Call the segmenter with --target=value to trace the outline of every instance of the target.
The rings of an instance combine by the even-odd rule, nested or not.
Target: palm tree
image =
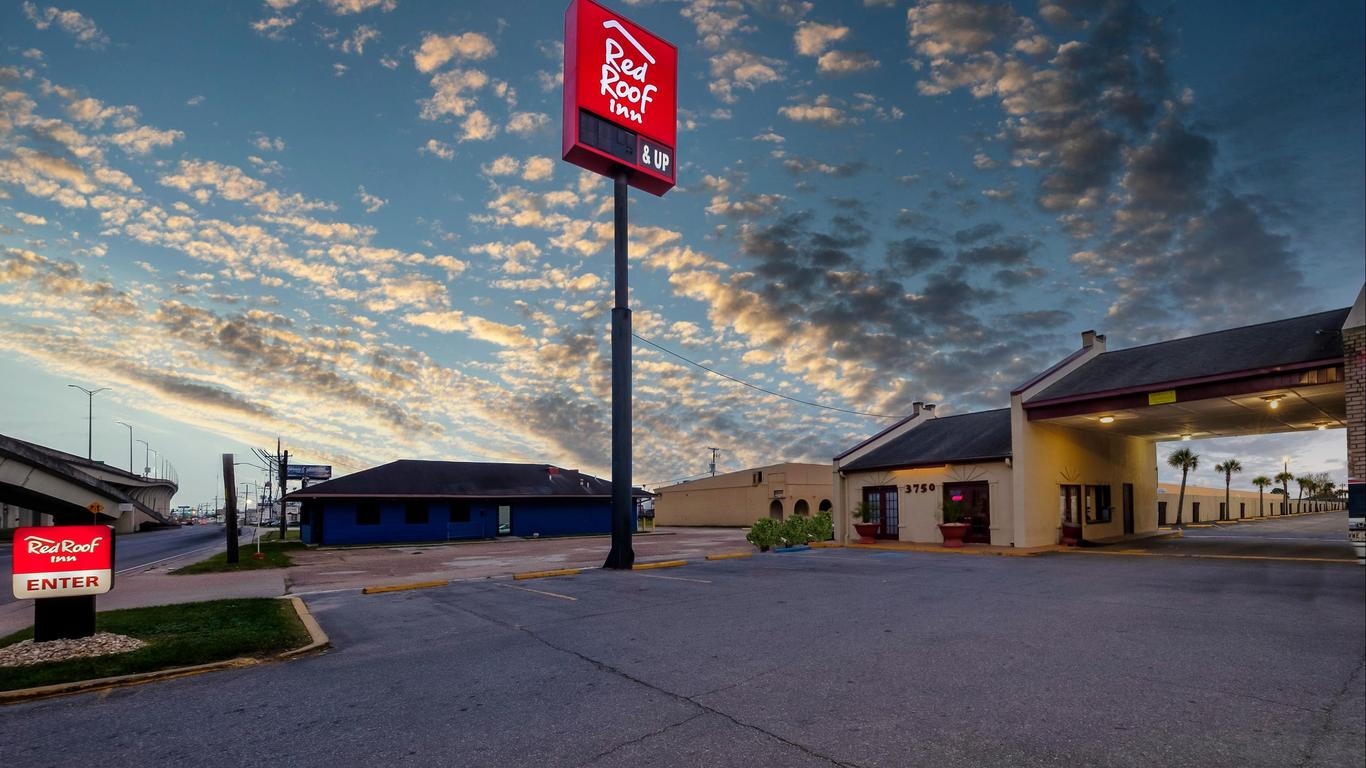
[[[1221,473],[1225,476],[1226,486],[1226,498],[1224,508],[1225,513],[1223,517],[1227,519],[1231,518],[1231,474],[1243,471],[1241,463],[1236,459],[1229,459],[1223,462],[1214,466],[1215,471]]]
[[[1167,462],[1169,466],[1182,470],[1182,477],[1174,526],[1182,526],[1182,512],[1188,473],[1196,469],[1199,461],[1199,456],[1187,448],[1182,448],[1169,455]]]
[[[1297,478],[1296,481],[1299,487],[1299,495],[1297,499],[1297,511],[1302,511],[1302,503],[1305,492],[1309,491],[1311,499],[1315,490],[1316,483],[1313,477],[1306,476]]]
[[[1283,494],[1282,495],[1282,510],[1281,514],[1286,514],[1288,511],[1288,483],[1296,477],[1286,469],[1274,476],[1274,480],[1282,485]]]
[[[1259,502],[1258,517],[1264,516],[1264,510],[1263,501],[1265,488],[1273,484],[1273,481],[1265,475],[1259,475],[1250,482],[1259,488]]]

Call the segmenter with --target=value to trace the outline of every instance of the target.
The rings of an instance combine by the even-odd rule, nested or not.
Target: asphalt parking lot
[[[434,589],[365,596],[353,592],[314,596],[308,601],[336,649],[297,661],[9,707],[0,716],[6,766],[197,764],[499,766],[1059,766],[1360,766],[1366,758],[1366,601],[1362,600],[1366,568],[1318,563],[1054,555],[1014,558],[827,549],[627,573],[595,571],[557,579],[472,581]]]
[[[1348,537],[1346,511],[1274,518],[1184,528],[1180,539],[1158,538],[1116,545],[1115,549],[1138,549],[1156,554],[1268,557],[1353,562],[1357,559]]]

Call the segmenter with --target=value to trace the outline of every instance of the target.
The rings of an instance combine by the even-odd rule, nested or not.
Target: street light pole
[[[146,441],[140,439],[136,442],[143,444],[145,449],[144,460],[144,469],[143,476],[146,477],[150,474],[150,455],[151,451],[149,443]]]
[[[87,458],[93,461],[93,399],[94,395],[109,389],[108,387],[103,387],[93,390],[74,384],[66,385],[71,388],[75,388],[87,394],[88,398],[88,445]]]
[[[129,473],[134,475],[133,466],[133,445],[134,441],[133,432],[133,426],[125,422],[119,421],[117,423],[128,428],[129,434]]]

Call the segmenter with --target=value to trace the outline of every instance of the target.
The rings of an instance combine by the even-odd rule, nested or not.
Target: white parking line
[[[571,601],[577,601],[578,598],[557,593],[497,582],[489,582],[496,586],[515,589]]]
[[[706,580],[682,577],[667,576],[650,574],[639,574],[640,577],[691,582],[709,584],[713,582]]]

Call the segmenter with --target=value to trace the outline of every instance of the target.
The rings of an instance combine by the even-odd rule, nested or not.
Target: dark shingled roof
[[[527,464],[406,460],[399,460],[314,485],[288,494],[291,499],[356,496],[378,497],[393,496],[489,498],[567,497],[590,498],[609,498],[613,485],[608,481],[572,470],[557,468],[544,464]],[[637,488],[635,496],[648,495]]]
[[[865,470],[951,463],[965,463],[980,460],[1000,459],[1011,455],[1011,426],[1010,409],[1006,408],[930,419],[854,461],[842,466],[843,470]]]
[[[1031,403],[1185,380],[1234,374],[1244,371],[1269,369],[1343,357],[1341,329],[1350,307],[1295,318],[1247,326],[1102,353],[1030,399]]]

